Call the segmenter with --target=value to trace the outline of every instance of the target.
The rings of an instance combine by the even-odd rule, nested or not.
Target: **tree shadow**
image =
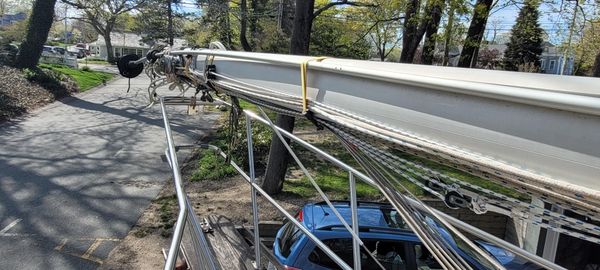
[[[0,212],[0,230],[16,220],[21,220],[16,226],[0,237],[0,252],[3,258],[0,262],[0,269],[36,268],[41,269],[92,269],[98,267],[97,263],[56,251],[64,239],[81,238],[124,238],[130,229],[170,175],[170,170],[160,157],[165,148],[163,122],[157,108],[144,109],[144,104],[133,97],[125,98],[121,97],[102,102],[94,101],[100,99],[75,96],[60,100],[59,104],[42,109],[43,114],[0,125]],[[196,141],[203,129],[197,129],[198,125],[190,125],[186,115],[173,114],[171,118],[172,127],[177,139]],[[78,252],[83,253],[93,240],[89,240]],[[107,94],[99,90],[90,94],[97,95]]]
[[[20,115],[26,112],[26,108],[20,105],[17,99],[8,95],[5,93],[0,91],[0,123]]]

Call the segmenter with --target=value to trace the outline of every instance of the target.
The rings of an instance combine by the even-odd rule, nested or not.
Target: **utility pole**
[[[565,48],[563,54],[561,66],[559,72],[560,75],[563,75],[566,67],[566,64],[568,60],[568,56],[571,50],[571,46],[572,38],[575,26],[577,14],[577,11],[579,7],[579,0],[575,0],[575,6],[573,15],[572,20],[570,26],[569,34],[566,47]]]

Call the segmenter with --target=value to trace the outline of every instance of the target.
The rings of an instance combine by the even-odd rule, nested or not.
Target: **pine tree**
[[[540,65],[540,57],[543,51],[542,42],[542,30],[538,22],[539,14],[538,8],[539,4],[538,0],[527,0],[520,11],[516,22],[511,31],[511,37],[504,55],[504,69],[516,71],[520,66],[531,65],[538,69]]]

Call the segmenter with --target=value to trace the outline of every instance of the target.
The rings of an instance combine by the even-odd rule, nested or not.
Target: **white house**
[[[144,42],[142,36],[134,33],[129,32],[119,33],[113,32],[111,35],[111,41],[113,49],[113,55],[118,58],[124,55],[132,54],[136,54],[140,56],[145,56],[155,42]],[[102,35],[98,35],[98,39],[96,41],[89,44],[91,55],[105,59],[107,58],[107,50],[104,38]],[[184,39],[175,38],[174,41],[174,47],[178,48],[188,46]]]
[[[110,34],[112,46],[113,54],[116,57],[121,57],[122,55],[135,54],[142,56],[146,54],[150,48],[150,45],[142,41],[142,37],[134,33],[116,33],[114,32]],[[103,35],[98,35],[98,39],[96,41],[89,44],[91,54],[98,57],[105,59],[107,58],[107,49],[105,41]]]

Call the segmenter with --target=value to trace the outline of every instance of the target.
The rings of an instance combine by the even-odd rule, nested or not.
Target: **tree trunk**
[[[292,34],[290,48],[290,54],[303,55],[308,55],[312,25],[314,19],[313,15],[314,9],[314,0],[296,0],[296,9],[293,24]]]
[[[282,1],[280,21],[279,23],[282,31],[287,35],[291,35],[291,34],[293,30],[293,26],[295,10],[295,4],[293,0],[280,0]]]
[[[7,5],[7,1],[5,0],[0,0],[0,16],[4,15],[6,13]]]
[[[284,181],[290,156],[285,146],[281,142],[278,136],[273,132],[270,148],[267,166],[263,182],[262,183],[262,188],[270,195],[276,194],[282,191]],[[295,118],[287,115],[278,114],[275,123],[279,127],[289,132],[293,132]],[[289,144],[290,140],[284,137],[286,142]]]
[[[449,54],[452,31],[454,22],[455,10],[455,5],[452,0],[450,0],[450,6],[451,4],[448,14],[448,22],[446,28],[444,48],[443,66],[447,66],[449,63]]]
[[[241,0],[240,3],[241,12],[240,25],[240,42],[242,46],[244,51],[252,51],[252,49],[247,39],[247,24],[248,20],[247,11],[247,1],[245,0]]]
[[[35,68],[37,65],[42,53],[43,47],[48,37],[49,31],[53,23],[55,0],[36,0],[33,5],[31,15],[30,15],[27,29],[27,33],[24,40],[21,45],[16,61],[16,66],[20,68]]]
[[[173,46],[174,42],[173,23],[172,4],[172,0],[167,0],[167,6],[168,26],[168,30],[167,28],[168,34],[168,41],[170,46]]]
[[[107,62],[110,63],[114,63],[116,59],[115,60],[112,43],[110,35],[110,32],[107,32],[107,33],[103,35],[107,51]]]
[[[259,23],[259,18],[265,13],[266,0],[251,0],[250,4],[252,11],[249,19],[248,19],[251,38],[250,42],[251,47],[254,47],[257,40],[259,40],[262,29]]]
[[[418,13],[420,2],[419,0],[410,0],[407,4],[403,26],[402,49],[400,57],[400,63],[412,63],[417,48],[416,48],[414,40],[417,34],[417,29],[419,21],[418,18]]]
[[[600,51],[596,56],[594,65],[593,70],[593,74],[592,76],[596,77],[600,77]]]
[[[269,194],[274,194],[278,193],[282,190],[288,163],[290,156],[287,150],[275,133],[272,136],[267,166],[263,182],[261,187]],[[310,34],[314,17],[313,15],[314,9],[314,0],[296,0],[296,8],[290,46],[290,54],[307,55],[309,51],[310,39]],[[288,132],[292,132],[294,127],[294,117],[278,114],[275,124]],[[285,141],[289,143],[289,138]]]
[[[473,67],[477,61],[476,57],[479,49],[480,44],[482,40],[485,28],[491,7],[493,3],[493,0],[477,0],[473,13],[473,17],[462,49],[458,65],[460,67]]]
[[[435,0],[431,10],[430,16],[431,16],[426,28],[425,41],[423,47],[423,51],[421,57],[421,64],[432,65],[433,63],[434,54],[436,42],[436,36],[441,19],[442,13],[443,8],[444,10],[444,0]]]

